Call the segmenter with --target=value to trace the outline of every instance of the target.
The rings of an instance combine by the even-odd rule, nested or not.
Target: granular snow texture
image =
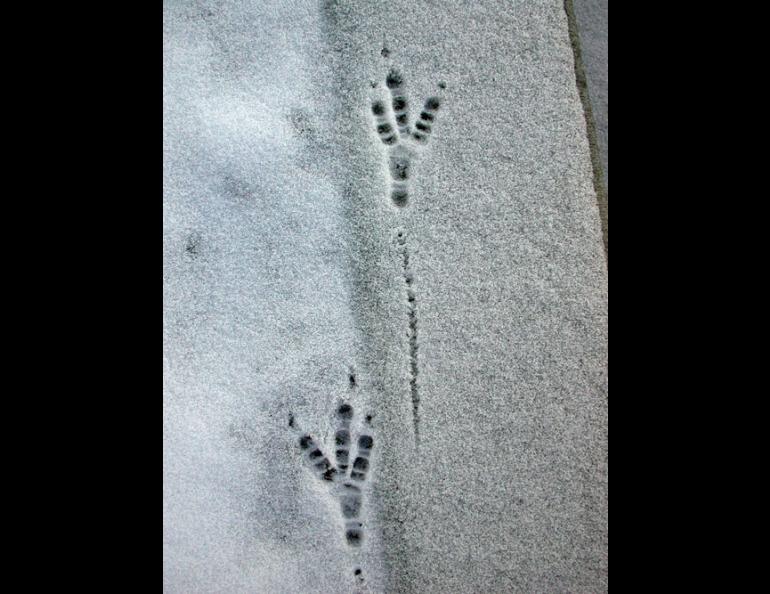
[[[277,0],[186,2],[164,1],[164,592],[370,593],[600,592],[607,591],[607,276],[588,145],[562,0],[405,1]]]

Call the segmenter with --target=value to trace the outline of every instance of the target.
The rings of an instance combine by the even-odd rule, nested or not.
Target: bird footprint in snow
[[[341,404],[336,411],[337,427],[335,434],[335,463],[331,462],[322,447],[310,433],[303,433],[299,439],[299,445],[306,460],[319,480],[333,484],[333,492],[339,500],[341,513],[345,523],[345,539],[350,546],[360,546],[363,539],[363,524],[361,520],[363,493],[362,489],[365,483],[370,464],[369,460],[374,441],[372,436],[365,429],[354,441],[351,428],[354,412],[350,404]],[[350,461],[353,456],[351,451],[354,444],[356,448],[355,456],[351,466]],[[293,417],[290,418],[290,426],[294,427]],[[368,426],[371,417],[367,415],[366,420]]]
[[[412,163],[416,157],[418,146],[427,144],[432,133],[437,113],[441,104],[439,97],[431,96],[426,100],[412,130],[409,119],[409,107],[402,75],[394,69],[387,74],[386,85],[390,94],[390,110],[386,101],[378,99],[372,103],[372,113],[375,119],[375,127],[380,140],[389,147],[388,164],[391,180],[391,199],[396,206],[403,207],[408,203],[409,193],[409,181],[412,171]],[[392,116],[395,120],[395,127],[393,123]]]

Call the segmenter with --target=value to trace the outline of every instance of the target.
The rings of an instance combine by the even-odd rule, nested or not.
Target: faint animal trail
[[[409,363],[410,391],[412,403],[413,423],[415,434],[415,442],[419,446],[419,417],[418,368],[418,323],[416,295],[414,289],[414,277],[411,271],[408,248],[406,244],[406,233],[402,230],[398,230],[396,239],[402,258],[403,276],[406,287],[406,293],[408,320],[408,326],[407,335],[409,339]]]
[[[351,437],[351,426],[355,412],[350,404],[343,403],[336,410],[337,429],[334,436],[335,444],[335,456],[336,466],[331,463],[320,445],[309,433],[303,433],[299,439],[299,445],[308,464],[318,479],[333,484],[333,494],[338,498],[345,529],[345,539],[348,545],[355,547],[361,546],[364,535],[361,517],[363,498],[363,490],[370,464],[369,459],[375,441],[366,429],[356,439],[356,456],[351,467],[349,463],[353,441]],[[294,429],[298,426],[294,415],[289,416],[289,426]],[[371,421],[371,415],[367,415],[365,424],[369,428]],[[360,567],[355,575],[360,577]],[[351,373],[353,380],[355,376]]]
[[[440,99],[434,96],[427,98],[412,132],[409,120],[409,106],[405,91],[404,79],[400,72],[394,69],[388,73],[385,82],[390,94],[390,105],[397,128],[394,128],[386,102],[380,99],[374,100],[371,108],[375,121],[375,128],[380,139],[389,148],[388,167],[391,178],[391,199],[396,206],[402,208],[409,202],[409,183],[412,161],[417,158],[419,146],[427,144],[432,133],[437,113],[440,107]]]

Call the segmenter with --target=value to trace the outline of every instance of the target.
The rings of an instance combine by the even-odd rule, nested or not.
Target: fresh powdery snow
[[[607,275],[583,113],[562,0],[406,1],[302,0],[164,1],[164,512],[164,591],[169,593],[528,592],[602,592],[607,590]]]

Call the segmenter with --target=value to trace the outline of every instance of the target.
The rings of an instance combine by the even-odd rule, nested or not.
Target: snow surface
[[[607,275],[582,110],[575,83],[566,17],[561,0],[406,2],[278,0],[190,2],[164,1],[164,592],[598,592],[607,590]],[[353,428],[375,438],[362,500],[363,545],[348,546],[335,487],[316,477],[297,441],[307,431],[332,455],[336,406],[345,401],[354,407]],[[429,143],[414,148],[407,206],[398,208],[390,199],[389,148],[379,141],[371,102],[390,97],[384,80],[392,67],[402,73],[413,119],[428,96],[442,98]],[[404,249],[416,301],[408,303]]]

